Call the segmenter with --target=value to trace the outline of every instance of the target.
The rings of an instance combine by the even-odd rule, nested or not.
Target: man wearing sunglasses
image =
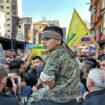
[[[76,97],[79,93],[80,89],[79,90],[80,76],[80,70],[79,65],[76,59],[74,54],[68,47],[63,40],[63,32],[61,28],[56,26],[47,26],[43,31],[42,38],[44,47],[45,47],[48,54],[46,58],[46,64],[43,71],[40,76],[40,80],[45,83],[46,83],[47,87],[47,89],[44,88],[44,91],[42,92],[43,89],[41,89],[32,94],[29,100],[29,104],[27,105],[75,105],[77,104],[75,99]]]

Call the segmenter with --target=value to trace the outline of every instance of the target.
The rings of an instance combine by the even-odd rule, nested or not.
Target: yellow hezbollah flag
[[[88,33],[88,27],[87,29],[86,25],[81,18],[75,9],[74,10],[71,21],[69,27],[67,39],[67,42],[68,46],[75,45],[80,41],[82,37]]]

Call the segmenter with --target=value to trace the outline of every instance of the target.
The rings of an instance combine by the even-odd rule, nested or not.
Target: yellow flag
[[[81,40],[81,38],[87,34],[89,30],[88,29],[86,26],[86,25],[81,18],[75,9],[74,10],[71,21],[70,23],[68,32],[67,41],[68,46],[75,45]]]

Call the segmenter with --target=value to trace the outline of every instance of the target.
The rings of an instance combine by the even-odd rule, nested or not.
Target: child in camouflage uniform
[[[74,100],[79,93],[80,91],[79,86],[80,88],[80,70],[79,65],[74,55],[70,49],[65,46],[64,45],[63,37],[63,33],[61,28],[56,26],[47,26],[43,31],[42,37],[43,39],[43,43],[45,47],[48,54],[46,58],[46,64],[43,71],[40,76],[41,81],[46,83],[48,85],[49,89],[48,88],[44,88],[40,89],[31,95],[28,102],[29,102],[28,105],[44,105],[44,103],[42,103],[42,99],[43,100],[47,101],[47,104],[50,105],[50,102],[54,102],[52,105],[55,103],[59,105],[63,103],[64,103],[64,105],[69,102],[69,104],[73,102],[71,101]],[[36,103],[37,101],[38,103],[38,104]]]

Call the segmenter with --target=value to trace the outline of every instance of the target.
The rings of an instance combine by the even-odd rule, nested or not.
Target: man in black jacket
[[[3,93],[2,91],[6,83],[7,73],[7,71],[4,65],[0,64],[0,105],[9,105],[7,104],[12,105],[18,105],[18,104],[15,98],[10,97]]]
[[[87,86],[89,91],[90,92],[86,95],[85,100],[83,100],[83,102],[79,105],[105,105],[105,71],[99,70],[101,69],[93,68],[95,69],[91,69],[88,75],[87,82]]]

